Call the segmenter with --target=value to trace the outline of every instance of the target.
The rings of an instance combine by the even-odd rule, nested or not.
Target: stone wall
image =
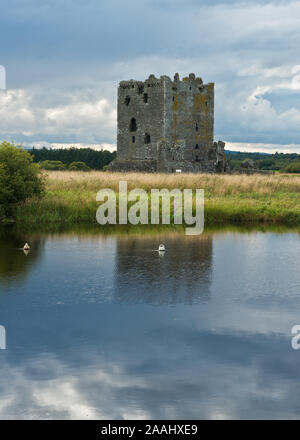
[[[176,172],[176,170],[180,170],[183,172],[207,172],[211,173],[224,172],[228,170],[228,167],[225,155],[224,148],[225,144],[222,142],[214,142],[210,145],[202,148],[202,154],[199,154],[198,161],[186,159],[186,145],[184,141],[177,141],[174,145],[163,140],[158,143],[158,148],[157,171],[162,172]]]
[[[156,78],[151,74],[145,82],[140,82],[132,80],[121,82],[118,90],[118,124],[117,147],[117,156],[118,160],[128,160],[136,159],[143,160],[156,159],[157,147],[157,142],[163,137],[164,123],[163,119],[164,111],[164,80]],[[134,120],[136,125],[132,126]]]
[[[167,141],[171,143],[175,143],[179,141],[185,141],[185,151],[184,160],[195,161],[197,154],[199,158],[204,152],[205,147],[211,145],[213,141],[214,101],[214,83],[204,85],[201,78],[195,78],[195,74],[191,74],[180,82],[178,75],[175,75],[173,83],[168,77],[163,77],[165,80],[165,110],[164,123],[165,131],[164,135]]]
[[[129,170],[152,172],[175,172],[180,169],[184,172],[224,172],[228,168],[224,152],[224,142],[213,142],[214,108],[214,83],[204,84],[202,79],[192,74],[180,81],[179,75],[175,74],[173,82],[168,76],[162,76],[158,79],[153,74],[144,82],[132,80],[121,82],[118,91],[118,123],[117,158],[108,168],[113,171]]]
[[[109,164],[108,169],[109,171],[116,172],[146,172],[153,173],[157,171],[157,161],[155,160],[135,160],[131,159],[133,160],[115,160]]]

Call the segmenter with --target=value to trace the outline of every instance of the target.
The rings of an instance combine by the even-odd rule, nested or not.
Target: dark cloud
[[[28,141],[41,140],[56,142],[115,142],[115,125],[109,123],[107,129],[104,119],[92,136],[88,136],[88,129],[71,130],[69,123],[52,134],[47,118],[36,117],[37,110],[42,115],[62,106],[74,108],[74,100],[79,104],[106,99],[112,109],[116,109],[116,88],[119,80],[130,78],[143,79],[151,73],[172,75],[178,70],[182,75],[194,71],[206,81],[214,81],[216,85],[216,136],[232,142],[297,143],[300,136],[300,113],[298,102],[299,90],[292,87],[292,68],[299,63],[298,54],[300,35],[297,17],[300,12],[300,2],[266,1],[257,1],[249,3],[242,1],[202,1],[190,0],[183,3],[178,0],[132,0],[125,2],[118,0],[91,1],[69,0],[62,2],[55,0],[46,2],[14,0],[1,6],[0,27],[0,63],[7,68],[7,85],[9,89],[22,89],[27,97],[26,103],[15,103],[15,107],[25,104],[34,117],[34,124],[18,120],[15,125],[15,130],[7,131],[0,127],[1,138],[9,136]],[[278,90],[284,86],[287,97],[279,97]],[[42,97],[37,108],[34,96]],[[76,121],[73,113],[73,123],[79,126],[80,116]],[[69,92],[66,99],[65,90]]]

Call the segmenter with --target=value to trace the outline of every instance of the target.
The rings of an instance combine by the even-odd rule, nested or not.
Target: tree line
[[[52,169],[61,170],[72,169],[74,170],[79,169],[83,171],[91,169],[96,170],[105,170],[109,163],[116,158],[116,152],[111,152],[106,150],[102,151],[98,151],[90,148],[77,148],[73,147],[68,149],[52,149],[44,147],[40,149],[32,148],[29,152],[33,158],[33,162],[39,163],[41,167],[49,170]],[[255,167],[261,170],[270,170],[291,173],[300,173],[300,154],[294,153],[276,153],[272,154],[264,153],[251,153],[231,151],[226,151],[227,159],[232,170],[240,168],[242,163],[246,160],[251,159],[255,162]]]
[[[68,149],[52,149],[44,147],[40,149],[33,148],[27,151],[33,156],[33,162],[38,163],[45,167],[49,166],[53,169],[70,169],[70,165],[81,163],[84,163],[89,169],[98,170],[102,170],[109,165],[110,162],[115,159],[116,153],[105,150],[99,151],[89,148],[77,148],[73,147]]]
[[[279,153],[277,152],[273,154],[265,153],[251,153],[230,151],[226,151],[226,156],[230,166],[232,170],[240,168],[242,163],[246,160],[251,159],[253,160],[256,167],[261,170],[270,170],[282,172],[287,173],[300,173],[300,154],[294,153]]]

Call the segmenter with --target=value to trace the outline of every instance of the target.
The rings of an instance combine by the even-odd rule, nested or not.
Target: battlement
[[[188,77],[183,77],[181,81],[179,75],[180,74],[176,73],[173,80],[167,75],[163,75],[159,78],[156,78],[154,74],[150,74],[148,78],[144,81],[135,80],[133,79],[125,81],[121,81],[119,85],[120,89],[140,94],[149,89],[156,87],[171,87],[175,92],[180,86],[187,90],[193,90],[193,92],[200,93],[207,87],[212,88],[214,87],[214,83],[203,84],[202,78],[196,77],[194,73],[190,73]]]
[[[183,163],[189,163],[189,169],[199,169],[207,162],[209,154],[208,150],[213,144],[214,103],[214,83],[204,84],[201,78],[192,73],[180,80],[179,74],[175,73],[173,80],[164,74],[158,79],[152,73],[145,81],[129,80],[120,82],[118,90],[118,126],[117,157],[118,161],[158,161],[160,157],[164,157],[164,161],[170,162],[171,165],[161,167],[161,163],[157,165],[158,169],[165,168],[171,171],[176,167],[176,146],[180,145],[181,156],[179,160]],[[163,153],[160,146],[162,139],[166,146]]]

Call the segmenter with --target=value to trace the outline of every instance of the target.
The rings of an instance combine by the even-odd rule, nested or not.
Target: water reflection
[[[42,419],[109,418],[190,419],[209,418],[300,418],[300,352],[291,349],[291,326],[300,323],[300,275],[299,268],[300,240],[297,234],[250,233],[246,234],[221,233],[192,238],[179,235],[128,237],[109,237],[68,235],[31,239],[38,251],[32,265],[26,266],[32,254],[10,253],[10,263],[8,267],[2,250],[0,265],[1,281],[12,282],[9,295],[2,295],[0,303],[0,324],[5,326],[7,333],[7,351],[0,351],[0,418]],[[23,237],[15,238],[6,236],[6,249],[18,248],[25,241]],[[155,251],[162,241],[167,249],[163,257]],[[20,284],[13,282],[20,273]]]
[[[116,301],[121,302],[160,304],[175,304],[182,303],[191,304],[203,301],[208,301],[210,296],[209,287],[211,282],[212,260],[212,236],[208,235],[193,237],[182,235],[167,235],[169,236],[141,237],[117,237],[117,256],[115,274],[116,280],[115,297]],[[156,252],[160,241],[166,245],[166,252]]]
[[[9,229],[0,229],[0,286],[3,289],[17,284],[23,282],[34,265],[38,263],[42,255],[45,239],[36,236],[32,237],[25,236],[21,234],[17,234]],[[31,251],[22,251],[25,241],[29,239],[31,243]]]
[[[68,352],[55,357],[48,354],[25,360],[21,365],[15,362],[3,362],[1,366],[3,377],[0,381],[1,403],[0,418],[55,418],[88,419],[94,418],[119,419],[142,418],[156,419],[241,418],[299,418],[299,374],[296,367],[297,356],[286,349],[286,340],[280,337],[275,345],[272,337],[252,338],[248,337],[205,333],[199,333],[192,343],[188,353],[181,337],[176,344],[175,338],[181,335],[182,329],[176,331],[172,339],[169,334],[155,338],[155,344],[146,343],[144,350],[141,344],[141,337],[133,337],[132,344],[128,344],[128,339],[121,335],[120,342],[126,343],[126,348],[117,352],[115,347],[104,352],[83,349],[82,353],[72,357]],[[218,351],[214,352],[209,346],[208,342],[215,345]],[[226,357],[226,350],[232,351]],[[239,355],[233,356],[241,348]],[[82,357],[87,355],[86,362]]]

